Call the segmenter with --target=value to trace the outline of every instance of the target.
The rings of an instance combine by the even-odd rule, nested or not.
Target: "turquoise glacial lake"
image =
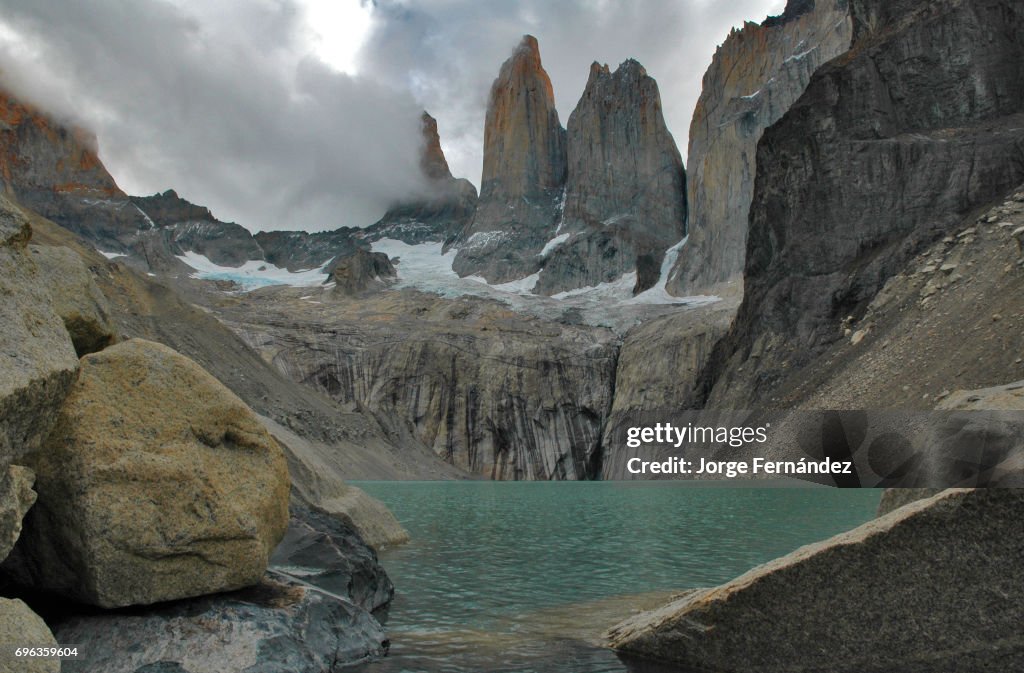
[[[662,671],[660,667],[625,663],[597,643],[601,632],[642,608],[652,608],[666,601],[673,592],[723,583],[766,561],[860,525],[874,517],[881,491],[807,488],[756,488],[670,482],[358,482],[358,486],[385,503],[409,531],[412,543],[381,553],[381,560],[397,589],[386,625],[391,641],[390,656],[357,669],[365,673],[447,672],[456,673],[590,673]]]

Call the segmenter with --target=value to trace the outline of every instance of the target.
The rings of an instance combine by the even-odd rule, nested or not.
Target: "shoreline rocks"
[[[268,575],[253,586],[236,592],[196,598],[139,610],[130,608],[98,614],[87,614],[64,619],[54,629],[60,642],[79,644],[88,656],[63,662],[63,673],[155,673],[182,673],[186,671],[216,671],[220,673],[324,673],[386,654],[389,642],[381,626],[368,612],[344,598],[291,580],[280,580]]]
[[[878,673],[895,670],[910,673],[938,673],[987,669],[998,661],[998,670],[1016,670],[1024,661],[1024,641],[1019,626],[1024,618],[1024,542],[1019,533],[1024,510],[1024,496],[1015,489],[951,490],[914,502],[834,538],[802,548],[716,588],[696,590],[655,611],[640,614],[613,628],[607,635],[609,646],[625,654],[652,657],[687,667],[740,673],[770,670],[777,673]]]

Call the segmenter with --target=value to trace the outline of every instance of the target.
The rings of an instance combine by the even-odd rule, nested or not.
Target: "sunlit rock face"
[[[550,79],[543,67],[536,38],[525,35],[514,53],[503,65],[491,89],[485,124],[484,143],[484,161],[480,199],[474,219],[457,241],[459,249],[453,268],[461,275],[478,274],[495,284],[528,276],[539,269],[539,254],[555,228],[567,169],[566,136],[559,120]]]
[[[566,237],[548,250],[536,292],[548,294],[610,282],[629,272],[638,272],[637,292],[647,289],[656,282],[664,252],[683,237],[686,218],[685,174],[679,152],[665,122],[657,83],[636,60],[627,60],[613,72],[606,65],[592,64],[586,90],[568,122],[568,171],[563,215],[555,235]]]
[[[691,122],[688,158],[689,239],[669,277],[668,290],[680,296],[698,294],[704,288],[742,275],[745,256],[748,215],[757,171],[755,163],[757,144],[765,129],[780,119],[805,90],[817,67],[848,50],[853,31],[847,0],[790,0],[784,14],[759,24],[748,22],[739,30],[734,30],[718,49],[704,77],[703,88]]]

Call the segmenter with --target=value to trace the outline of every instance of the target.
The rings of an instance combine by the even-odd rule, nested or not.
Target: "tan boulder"
[[[55,658],[25,657],[13,657],[15,647],[55,648],[59,645],[42,618],[35,614],[22,600],[0,598],[0,645],[3,649],[0,659],[0,673],[58,673],[61,669],[60,660]]]
[[[6,565],[20,581],[103,607],[143,604],[241,588],[258,582],[288,523],[289,478],[282,451],[245,404],[197,364],[166,346],[134,338],[83,358],[81,372],[43,449],[27,458],[37,475],[38,502],[28,515],[22,537]]]
[[[959,390],[954,392],[942,401],[936,408],[940,410],[976,410],[999,411],[1019,411],[1024,410],[1024,381],[1019,381],[1011,384],[976,390]]]
[[[36,447],[48,431],[73,380],[78,362],[72,343],[64,326],[52,307],[45,279],[25,249],[32,233],[27,218],[12,204],[0,195],[0,330],[0,467],[5,466]]]
[[[101,350],[117,340],[116,331],[110,320],[110,310],[106,299],[94,281],[82,258],[72,249],[60,246],[44,246],[32,245],[29,249],[39,271],[50,292],[53,308],[62,320],[72,340],[77,354],[81,356]]]

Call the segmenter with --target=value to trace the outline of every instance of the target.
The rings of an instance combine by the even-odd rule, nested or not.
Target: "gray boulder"
[[[271,566],[274,572],[317,587],[334,595],[343,596],[368,611],[373,612],[387,607],[394,594],[394,586],[379,562],[376,554],[363,540],[354,527],[324,511],[301,505],[292,505],[288,530],[271,557]]]
[[[614,628],[607,635],[609,644],[620,652],[670,661],[688,669],[785,673],[882,673],[896,670],[906,673],[1019,670],[1024,663],[1024,638],[1019,627],[1024,617],[1024,538],[1020,535],[1024,496],[1014,489],[952,489],[908,505],[829,540],[806,546],[717,588],[694,590],[656,611],[639,614]]]
[[[376,289],[383,289],[389,280],[393,280],[398,275],[395,268],[386,254],[372,252],[357,247],[352,253],[339,256],[327,266],[328,282],[335,283],[335,293],[348,296],[355,295]]]
[[[255,586],[236,592],[175,602],[144,610],[132,609],[81,615],[63,620],[54,627],[59,642],[77,644],[85,656],[64,661],[63,673],[274,673],[321,673],[338,671],[354,663],[386,654],[389,643],[380,624],[367,612],[347,599],[292,581],[281,581],[268,577]]]

